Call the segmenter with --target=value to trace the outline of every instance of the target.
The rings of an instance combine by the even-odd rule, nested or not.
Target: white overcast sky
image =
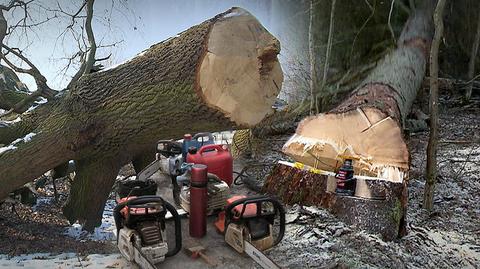
[[[94,31],[97,43],[105,44],[123,40],[119,45],[112,49],[98,49],[97,58],[113,53],[112,58],[103,64],[107,67],[131,58],[143,50],[215,15],[233,6],[239,6],[245,8],[255,15],[268,30],[277,36],[275,27],[270,16],[271,12],[268,7],[268,0],[132,0],[128,1],[116,0],[112,9],[112,0],[95,0],[94,13],[98,17],[93,24]],[[59,72],[66,62],[59,59],[76,51],[76,43],[67,35],[62,41],[57,38],[64,29],[67,22],[56,22],[46,24],[36,29],[35,33],[29,33],[27,37],[22,33],[7,39],[5,43],[11,47],[26,48],[25,53],[48,79],[49,86],[57,90],[63,89],[70,79],[65,79]],[[74,10],[79,7],[80,0],[59,0],[63,8]],[[30,77],[22,75],[21,79],[31,90],[35,89],[35,83]],[[23,14],[18,10],[13,15],[5,14],[11,25],[12,17],[16,18]],[[54,7],[57,1],[49,0],[45,1],[37,0],[44,5]],[[111,29],[105,26],[102,22],[106,18],[111,18]],[[32,16],[45,16],[33,9],[31,12]],[[73,74],[74,69],[69,73]]]

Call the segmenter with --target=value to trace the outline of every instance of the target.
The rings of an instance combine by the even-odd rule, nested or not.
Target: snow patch
[[[2,73],[0,75],[0,79],[1,79],[6,83],[5,75]]]
[[[54,202],[54,197],[40,197],[38,198],[36,203],[32,208],[33,211],[37,211],[38,208],[43,206],[52,204],[53,200]]]
[[[25,112],[30,112],[37,108],[39,105],[32,105],[32,106],[28,108]]]
[[[241,8],[234,8],[231,12],[223,16],[223,18],[235,17],[240,16],[247,15],[248,13],[247,11]]]
[[[35,101],[36,104],[42,104],[47,103],[48,100],[46,98],[42,97],[40,97],[39,100]]]
[[[110,254],[106,255],[94,254],[85,256],[75,253],[63,253],[58,255],[54,255],[49,253],[36,253],[32,254],[10,257],[6,255],[0,255],[0,268],[29,268],[33,269],[54,268],[125,268],[132,268],[132,264],[128,262],[119,254]]]
[[[21,138],[19,138],[15,140],[10,144],[13,145],[17,144],[21,142],[27,143],[27,142],[31,141],[31,139],[37,134],[35,133],[30,133]]]
[[[2,123],[7,124],[11,124],[16,123],[21,121],[21,119],[22,118],[18,117],[16,119],[9,121],[1,121]]]
[[[68,236],[76,239],[81,241],[85,240],[100,241],[112,241],[116,239],[116,228],[114,219],[113,214],[113,210],[117,203],[112,199],[107,201],[104,209],[101,226],[96,228],[92,234],[82,230],[82,226],[80,224],[76,223],[71,226],[66,228],[64,234]]]

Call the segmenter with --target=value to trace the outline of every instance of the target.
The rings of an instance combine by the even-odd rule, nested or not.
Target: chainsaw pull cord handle
[[[182,246],[181,221],[177,211],[172,205],[161,198],[162,197],[151,195],[145,195],[147,196],[142,196],[131,199],[118,204],[114,209],[113,212],[115,223],[117,230],[117,236],[120,230],[123,226],[121,221],[122,217],[120,212],[124,207],[128,206],[132,206],[139,205],[151,202],[161,202],[165,209],[171,213],[174,220],[175,226],[175,249],[169,250],[165,256],[168,257],[172,256],[176,254],[181,250]],[[118,243],[118,235],[117,237],[117,245]]]
[[[270,196],[255,196],[253,197],[249,197],[240,199],[235,201],[226,208],[225,213],[225,227],[229,227],[228,226],[233,218],[233,209],[239,205],[243,205],[242,210],[238,218],[239,220],[243,219],[243,216],[248,204],[256,204],[257,208],[256,216],[262,216],[261,208],[261,204],[265,202],[271,202],[274,208],[274,214],[276,215],[278,211],[280,218],[280,229],[278,235],[275,240],[273,244],[275,246],[282,240],[285,233],[286,222],[285,217],[285,210],[283,206],[277,199]]]

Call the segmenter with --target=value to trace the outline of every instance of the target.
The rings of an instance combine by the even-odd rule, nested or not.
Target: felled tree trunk
[[[384,58],[372,72],[350,96],[350,97],[328,113],[305,118],[299,125],[294,136],[284,145],[284,152],[296,160],[314,167],[326,170],[335,170],[342,162],[342,156],[350,156],[359,160],[354,163],[356,173],[372,176],[379,176],[393,180],[401,181],[404,173],[409,169],[409,154],[402,132],[403,124],[416,96],[417,91],[421,86],[425,72],[429,44],[431,40],[431,7],[416,11],[408,21],[399,39],[398,47]]]
[[[334,173],[314,171],[305,167],[300,168],[288,163],[281,162],[276,165],[267,179],[263,189],[268,192],[278,195],[286,204],[297,204],[309,206],[320,206],[328,209],[342,221],[373,233],[378,233],[386,240],[392,240],[406,233],[405,216],[407,203],[406,182],[394,182],[366,177],[357,178],[357,186],[355,196],[340,196],[335,194],[336,183]]]
[[[424,1],[425,6],[414,12],[407,22],[399,39],[398,47],[386,56],[352,94],[342,103],[327,113],[308,117],[301,121],[295,133],[284,146],[282,151],[297,161],[313,168],[305,170],[291,165],[279,163],[265,182],[264,190],[279,196],[287,203],[295,203],[321,206],[329,209],[346,222],[375,233],[381,233],[385,239],[392,239],[404,232],[407,203],[407,183],[409,164],[409,152],[402,132],[405,120],[424,78],[432,29],[432,14],[435,2]],[[329,178],[322,170],[333,172],[337,170],[346,158],[354,160],[355,177],[368,176],[368,180],[358,180],[354,196],[339,196],[335,194],[336,180],[331,174]],[[374,195],[380,191],[382,195]]]
[[[100,221],[104,204],[120,167],[133,160],[146,159],[145,154],[155,148],[156,140],[163,139],[179,138],[186,132],[217,131],[240,127],[252,127],[272,112],[271,108],[281,87],[283,74],[276,57],[280,50],[279,42],[248,12],[240,8],[233,8],[201,24],[193,27],[172,38],[151,47],[133,59],[115,68],[88,75],[80,80],[60,99],[48,104],[48,114],[41,112],[43,108],[19,122],[0,129],[0,143],[30,133],[35,134],[29,142],[16,144],[17,148],[0,154],[0,197],[5,197],[10,191],[39,176],[45,172],[71,159],[76,160],[77,172],[72,186],[70,199],[64,211],[70,221],[78,220],[90,231]]]

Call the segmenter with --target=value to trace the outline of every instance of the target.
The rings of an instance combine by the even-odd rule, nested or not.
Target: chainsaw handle
[[[280,218],[280,230],[278,235],[273,245],[277,245],[282,239],[284,235],[286,223],[285,218],[285,210],[283,206],[277,199],[270,196],[253,196],[255,197],[250,197],[239,199],[235,201],[226,207],[225,212],[225,227],[229,227],[228,226],[233,218],[233,209],[239,205],[243,205],[242,210],[238,218],[240,220],[242,219],[248,204],[256,204],[257,211],[255,216],[262,216],[261,208],[261,204],[267,202],[272,203],[276,215],[278,211]]]
[[[180,217],[174,206],[169,203],[158,196],[152,195],[147,195],[145,196],[140,196],[120,203],[114,208],[113,213],[115,222],[117,229],[117,236],[122,226],[121,219],[121,215],[120,211],[126,206],[133,207],[143,204],[148,203],[152,203],[156,202],[161,203],[165,209],[171,213],[174,220],[175,226],[175,248],[168,251],[165,256],[168,257],[172,256],[176,254],[181,250],[182,246],[181,222]],[[118,242],[118,235],[117,237],[117,244]]]
[[[172,215],[173,221],[174,219],[175,229],[175,248],[168,251],[165,255],[165,257],[170,257],[175,255],[181,250],[182,246],[182,245],[181,222],[180,217],[175,207],[169,203],[165,201],[164,200],[164,204],[166,208]]]
[[[157,153],[159,153],[166,157],[171,157],[182,153],[182,144],[179,142],[171,140],[161,140],[157,141]],[[163,149],[159,149],[159,144],[163,146]]]

